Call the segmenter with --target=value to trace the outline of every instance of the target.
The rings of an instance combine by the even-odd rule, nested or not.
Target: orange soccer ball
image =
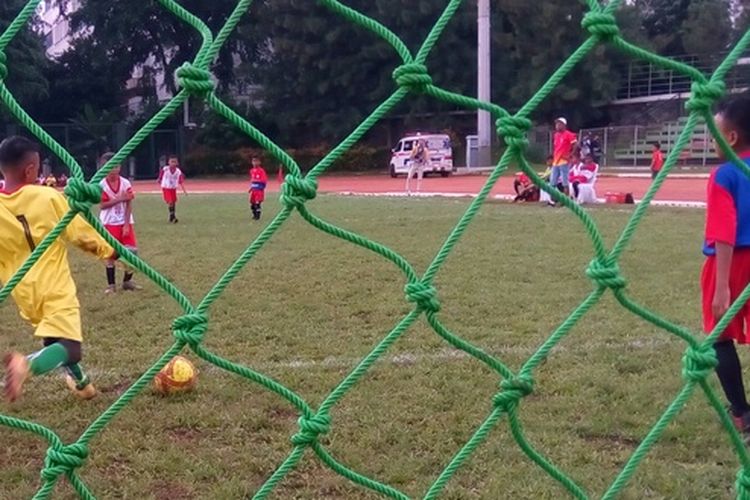
[[[196,386],[198,372],[194,365],[187,359],[181,356],[176,356],[156,374],[153,383],[154,391],[162,395],[167,395],[190,391]]]

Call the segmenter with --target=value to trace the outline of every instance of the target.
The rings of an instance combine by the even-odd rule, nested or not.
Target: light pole
[[[490,70],[491,66],[490,25],[490,0],[478,0],[478,14],[477,18],[478,28],[477,53],[478,99],[488,103],[491,99],[491,77]],[[478,155],[478,166],[483,167],[490,166],[492,162],[491,155],[491,144],[492,124],[490,113],[479,109],[477,117]]]

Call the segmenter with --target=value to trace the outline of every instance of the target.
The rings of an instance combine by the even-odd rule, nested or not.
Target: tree
[[[32,29],[34,24],[24,27],[14,39],[6,50],[7,62],[9,73],[6,83],[16,98],[22,105],[26,106],[44,99],[48,96],[49,85],[44,73],[48,63],[45,57],[43,44],[40,35]],[[0,3],[0,32],[4,32],[26,3],[22,0],[6,0]],[[1,113],[7,116],[7,112],[3,109]]]
[[[664,55],[681,55],[689,53],[709,56],[712,52],[725,50],[732,30],[732,24],[730,15],[732,7],[731,0],[635,0],[635,6],[641,13],[644,28],[655,50]]]
[[[692,0],[688,8],[686,17],[682,25],[682,47],[686,53],[704,56],[710,56],[727,50],[732,34],[732,21],[730,17],[731,7],[729,0]]]

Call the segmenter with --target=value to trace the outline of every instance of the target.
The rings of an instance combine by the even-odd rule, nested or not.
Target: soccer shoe
[[[138,285],[131,280],[127,280],[129,281],[124,281],[122,284],[122,289],[126,291],[135,291],[142,290],[142,287]]]
[[[110,285],[104,290],[104,294],[106,295],[110,295],[116,293],[116,289],[115,285]]]
[[[29,376],[30,372],[29,362],[25,356],[16,352],[12,352],[5,355],[3,360],[5,368],[5,376],[4,389],[5,397],[9,402],[13,402],[21,396],[23,384]]]
[[[93,384],[86,378],[84,379],[84,383],[81,389],[71,375],[66,375],[65,380],[68,387],[79,399],[86,400],[90,400],[97,396],[97,392]]]

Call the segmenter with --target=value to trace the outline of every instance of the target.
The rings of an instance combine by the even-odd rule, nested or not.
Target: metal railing
[[[681,94],[690,92],[691,81],[688,76],[666,69],[655,66],[649,62],[637,61],[631,61],[623,71],[625,78],[617,93],[616,100],[622,100],[642,98],[656,96]],[[750,88],[750,52],[748,52],[728,74],[726,78],[726,85],[729,90]],[[706,74],[710,74],[727,54],[719,53],[710,55],[688,55],[673,57],[673,59],[690,64]]]

